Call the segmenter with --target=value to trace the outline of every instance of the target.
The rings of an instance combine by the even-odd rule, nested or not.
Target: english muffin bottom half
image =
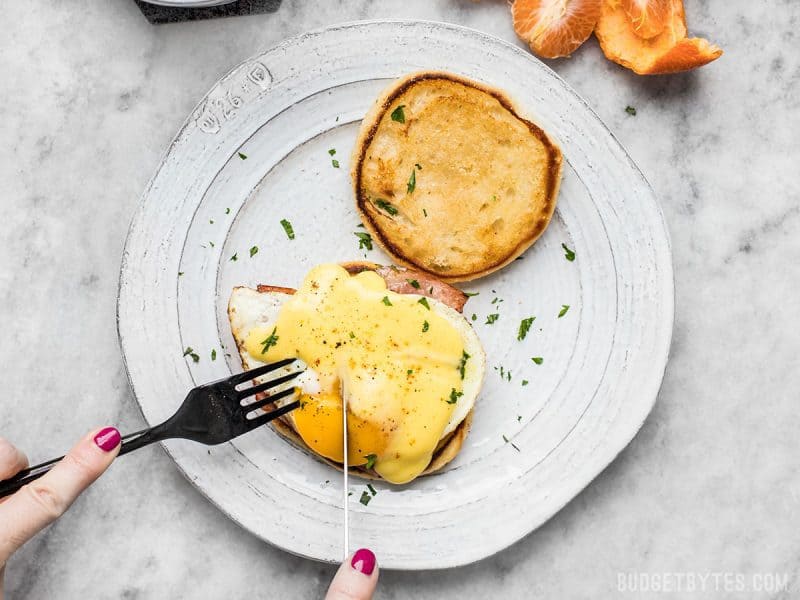
[[[469,281],[498,270],[523,253],[544,231],[553,215],[561,175],[562,157],[560,149],[539,126],[521,116],[511,101],[500,91],[446,72],[421,72],[401,78],[386,89],[363,120],[352,157],[352,176],[357,206],[363,222],[380,246],[399,264],[429,273],[446,282]]]

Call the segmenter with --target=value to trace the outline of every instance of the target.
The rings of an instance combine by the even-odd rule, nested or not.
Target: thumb
[[[42,477],[26,485],[0,505],[0,565],[5,563],[12,553],[42,529],[64,513],[77,497],[83,491],[103,473],[118,454],[121,440],[119,431],[111,426],[87,434],[58,464]]]
[[[374,553],[366,548],[358,550],[341,565],[330,585],[325,600],[370,600],[375,590],[379,574]]]

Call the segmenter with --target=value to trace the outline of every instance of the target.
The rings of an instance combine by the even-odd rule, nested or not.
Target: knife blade
[[[344,519],[343,552],[343,563],[349,555],[349,491],[348,472],[349,468],[348,459],[348,440],[347,405],[347,394],[343,384],[341,389],[343,420],[343,497]]]

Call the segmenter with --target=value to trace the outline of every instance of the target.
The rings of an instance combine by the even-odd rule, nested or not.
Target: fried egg
[[[300,394],[301,407],[288,414],[292,426],[311,451],[338,463],[343,462],[342,397],[346,398],[348,430],[348,461],[352,466],[366,465],[387,481],[400,484],[413,480],[426,469],[439,443],[463,421],[473,407],[483,381],[486,358],[477,336],[467,320],[458,312],[438,300],[415,294],[399,294],[387,289],[386,280],[370,269],[353,275],[337,264],[325,264],[312,269],[296,292],[282,288],[260,291],[244,287],[234,288],[229,303],[229,319],[245,370],[289,357],[301,360],[306,371],[293,382]]]

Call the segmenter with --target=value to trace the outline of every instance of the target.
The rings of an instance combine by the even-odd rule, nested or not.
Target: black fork
[[[250,415],[256,410],[268,404],[294,395],[297,391],[292,387],[270,394],[265,398],[243,405],[244,400],[293,380],[303,371],[297,370],[269,381],[237,390],[237,386],[276,370],[291,365],[296,359],[287,359],[259,367],[221,380],[196,387],[189,392],[177,412],[165,422],[150,428],[124,436],[119,454],[125,454],[155,442],[176,438],[188,439],[207,445],[215,445],[227,442],[299,407],[300,403],[296,400],[267,413]],[[63,456],[20,471],[12,478],[0,482],[0,498],[9,495],[48,472]]]

